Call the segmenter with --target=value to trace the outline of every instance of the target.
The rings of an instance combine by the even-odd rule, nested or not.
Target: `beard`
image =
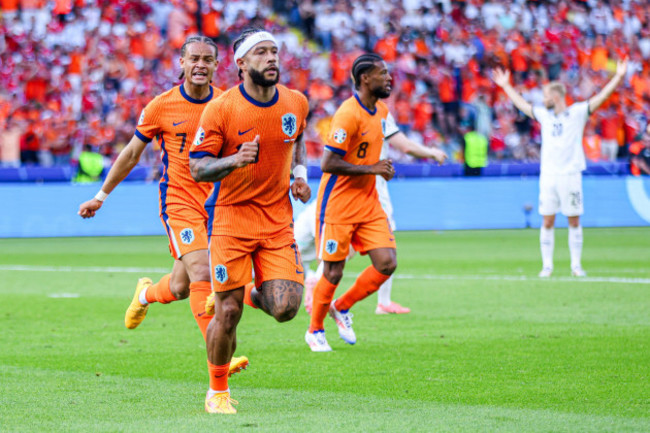
[[[380,99],[385,99],[389,97],[391,93],[391,90],[386,90],[385,88],[381,87],[375,87],[377,88],[371,89],[371,91],[372,95]]]
[[[264,77],[264,73],[251,68],[249,70],[249,74],[254,84],[258,85],[262,87],[270,87],[276,85],[279,81],[280,77],[280,73],[278,69],[275,79],[267,79]]]

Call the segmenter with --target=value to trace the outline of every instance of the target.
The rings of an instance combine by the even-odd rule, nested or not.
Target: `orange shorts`
[[[396,248],[396,243],[388,218],[380,218],[369,222],[350,224],[332,224],[324,223],[321,230],[321,233],[316,235],[317,254],[320,259],[333,262],[345,260],[348,256],[350,245],[357,251],[362,254],[366,254],[370,250],[381,248]]]
[[[304,285],[304,273],[301,258],[290,227],[271,239],[244,239],[222,235],[213,235],[210,239],[210,264],[212,285],[214,292],[223,292],[239,288],[250,282],[252,278],[252,270],[255,274],[255,283],[258,288],[265,281],[278,279],[294,281]]]
[[[173,257],[178,260],[184,255],[194,251],[208,248],[207,229],[207,214],[204,209],[199,210],[186,206],[180,206],[168,205],[164,214],[161,215],[161,220],[168,235],[170,252]]]

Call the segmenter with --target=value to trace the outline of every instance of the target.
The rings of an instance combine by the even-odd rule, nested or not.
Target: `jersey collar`
[[[212,99],[213,95],[213,87],[209,85],[209,94],[206,98],[202,99],[197,99],[193,98],[187,94],[184,88],[185,87],[182,83],[179,87],[181,95],[189,102],[196,104],[203,104],[208,102]]]
[[[371,110],[366,107],[360,99],[357,93],[354,93],[354,96],[361,107],[371,115],[371,116],[376,114],[377,110],[377,108],[375,105],[375,109],[371,111]]]
[[[256,100],[247,93],[244,87],[243,82],[239,86],[239,90],[246,100],[252,104],[259,107],[265,108],[273,106],[279,99],[279,90],[276,86],[276,90],[275,94],[271,100],[267,102],[261,102]]]

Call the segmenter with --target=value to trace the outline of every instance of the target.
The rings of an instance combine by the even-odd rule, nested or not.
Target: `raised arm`
[[[291,191],[294,199],[300,199],[304,204],[311,198],[311,190],[307,182],[306,155],[306,149],[302,134],[300,134],[295,141],[292,165],[292,169],[294,176],[294,181],[291,186]]]
[[[141,155],[147,144],[138,137],[134,135],[126,147],[122,150],[109,172],[103,184],[100,192],[96,197],[81,204],[78,213],[83,218],[92,218],[101,207],[105,196],[111,193],[126,177],[140,160]]]
[[[627,58],[622,61],[618,61],[615,75],[598,94],[589,99],[588,103],[589,105],[589,113],[592,113],[600,107],[611,95],[623,79],[627,70],[628,61]]]
[[[402,132],[398,132],[388,138],[389,145],[402,152],[417,158],[430,158],[435,160],[440,163],[443,163],[447,157],[445,152],[436,148],[429,148],[422,145],[411,140]]]
[[[389,181],[394,175],[394,170],[391,160],[381,160],[374,164],[370,165],[356,165],[343,160],[343,156],[326,148],[321,161],[321,168],[323,172],[339,175],[357,176],[362,175],[380,175]]]
[[[493,72],[493,81],[504,90],[506,94],[511,100],[515,107],[521,111],[530,118],[534,118],[532,108],[532,104],[525,100],[514,88],[510,83],[510,72],[502,69],[495,69]]]
[[[244,167],[257,159],[260,138],[258,134],[252,142],[244,142],[240,147],[237,153],[226,157],[220,158],[206,155],[199,158],[190,158],[190,171],[193,178],[196,182],[216,182],[222,179],[238,168]]]

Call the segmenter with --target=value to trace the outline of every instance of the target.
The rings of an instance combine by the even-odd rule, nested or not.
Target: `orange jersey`
[[[211,223],[209,235],[225,235],[247,239],[264,239],[280,232],[292,223],[292,207],[289,196],[291,166],[295,141],[304,130],[309,109],[307,99],[302,93],[277,84],[274,98],[267,103],[260,103],[248,95],[242,84],[228,90],[221,96],[208,104],[202,116],[190,154],[190,158],[215,157],[225,157],[235,154],[242,143],[253,141],[256,135],[260,136],[258,156],[256,162],[235,170],[220,181],[214,184],[214,191],[205,203]]]
[[[156,136],[161,147],[161,157],[164,167],[164,171],[159,184],[161,213],[164,217],[168,205],[188,205],[194,208],[203,210],[205,201],[213,185],[194,182],[189,169],[189,149],[199,124],[200,117],[208,102],[223,93],[220,89],[211,87],[209,96],[202,100],[198,100],[188,96],[182,85],[156,96],[142,111],[135,134],[138,138],[148,143]]]
[[[379,161],[384,138],[386,119],[389,112],[385,103],[378,101],[373,113],[365,107],[356,94],[344,102],[333,117],[325,148],[330,151],[342,156],[344,161],[357,165],[372,165]],[[318,194],[317,214],[320,227],[323,223],[334,224],[354,224],[387,217],[381,207],[375,185],[375,175],[366,175],[348,176],[323,173]]]

